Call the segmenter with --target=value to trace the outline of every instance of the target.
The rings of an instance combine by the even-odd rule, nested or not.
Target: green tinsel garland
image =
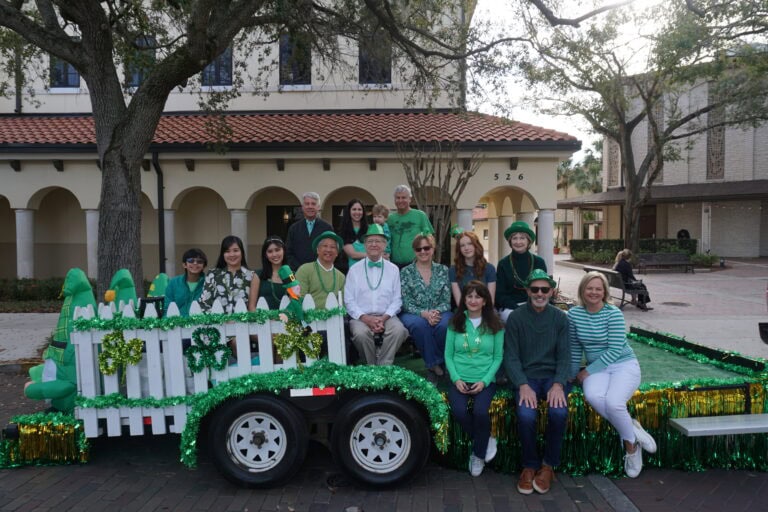
[[[22,437],[18,439],[0,439],[0,469],[12,468],[30,465],[56,465],[64,463],[83,462],[87,461],[89,449],[89,444],[82,427],[82,422],[76,419],[70,414],[55,412],[41,412],[27,415],[17,415],[11,418],[11,422],[18,425],[23,437],[25,429],[39,430],[41,436],[50,436],[49,438],[54,444],[56,453],[50,453],[44,450],[40,450],[36,457],[29,459],[23,458],[23,451],[34,452],[36,447],[24,449],[21,445],[22,442],[30,442]],[[70,456],[63,455],[60,444],[72,441],[69,452],[76,452]],[[71,430],[72,439],[67,439],[67,435],[62,433],[62,427],[66,430]]]
[[[219,325],[232,322],[263,324],[270,320],[279,320],[280,310],[256,310],[251,312],[224,314],[200,314],[187,317],[180,316],[176,317],[150,318],[127,318],[118,313],[113,319],[103,319],[99,318],[87,319],[80,318],[74,321],[74,331],[101,330],[109,330],[154,329],[169,330],[179,327],[191,328],[201,325]],[[335,316],[342,316],[347,313],[344,307],[339,307],[328,310],[318,309],[304,311],[304,318],[307,322],[327,320]]]
[[[122,369],[122,382],[125,383],[126,374],[125,370],[128,365],[137,365],[141,360],[143,343],[142,339],[134,338],[126,341],[122,331],[113,331],[102,338],[102,351],[98,357],[100,371],[105,375],[112,375]]]
[[[161,408],[179,405],[187,405],[191,402],[194,395],[189,395],[160,398],[147,397],[143,398],[128,398],[117,392],[112,394],[89,398],[84,397],[79,395],[75,397],[75,404],[77,407],[98,409],[127,407],[128,408]]]
[[[194,373],[199,373],[205,369],[221,371],[227,366],[229,357],[232,353],[231,348],[225,343],[221,343],[221,335],[219,329],[212,327],[201,327],[192,332],[192,343],[187,353],[187,360],[190,370]]]

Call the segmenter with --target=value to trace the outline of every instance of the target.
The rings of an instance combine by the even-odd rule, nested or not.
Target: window
[[[379,29],[361,36],[359,43],[359,84],[390,84],[392,71],[392,47],[390,35],[383,30]]]
[[[127,64],[126,69],[126,85],[130,87],[138,87],[146,78],[156,59],[154,47],[155,45],[155,39],[151,36],[140,36],[136,41],[137,48]]]
[[[50,58],[50,84],[51,88],[79,88],[80,84],[80,78],[79,74],[71,64],[55,56],[51,55]]]
[[[306,37],[299,37],[289,34],[284,34],[280,36],[279,63],[279,75],[280,85],[311,85],[311,45]]]
[[[202,73],[202,86],[232,86],[232,48],[227,48],[223,53],[205,67]]]

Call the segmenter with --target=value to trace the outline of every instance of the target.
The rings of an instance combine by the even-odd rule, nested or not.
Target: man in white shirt
[[[369,365],[391,365],[398,349],[408,336],[408,332],[397,317],[402,305],[400,278],[398,267],[383,257],[387,242],[387,237],[379,224],[371,224],[364,238],[366,258],[351,267],[347,275],[344,290],[344,300],[347,311],[351,318],[350,323],[353,344]]]

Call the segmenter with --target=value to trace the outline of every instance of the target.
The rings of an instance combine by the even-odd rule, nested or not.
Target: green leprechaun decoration
[[[278,274],[282,280],[287,295],[290,299],[290,303],[280,314],[280,318],[286,325],[286,334],[279,334],[275,336],[274,341],[278,353],[284,360],[296,354],[297,366],[302,369],[300,352],[313,359],[318,359],[322,346],[322,335],[313,332],[309,324],[304,321],[304,315],[301,298],[301,285],[288,265],[284,265],[279,269]]]
[[[84,272],[80,269],[75,268],[68,271],[64,283],[62,292],[64,300],[52,341],[44,355],[44,364],[33,367],[29,371],[31,382],[27,382],[24,391],[26,397],[37,400],[51,400],[52,407],[59,411],[71,413],[74,408],[74,400],[77,389],[76,361],[74,348],[70,341],[70,335],[73,329],[75,307],[96,306],[92,288]]]
[[[106,303],[113,302],[120,309],[121,304],[126,305],[132,301],[134,310],[138,305],[136,290],[134,282],[129,270],[125,269],[121,269],[116,272],[111,281],[108,289],[105,293],[104,299]]]

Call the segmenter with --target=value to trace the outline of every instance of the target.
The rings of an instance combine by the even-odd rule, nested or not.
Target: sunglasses
[[[206,261],[200,258],[188,258],[185,260],[187,264],[197,264],[204,265]]]
[[[422,246],[414,249],[414,251],[418,253],[431,250],[432,248],[432,246]]]
[[[553,288],[545,286],[542,287],[532,286],[528,288],[533,294],[538,293],[540,292],[544,294],[549,293],[549,291]]]

